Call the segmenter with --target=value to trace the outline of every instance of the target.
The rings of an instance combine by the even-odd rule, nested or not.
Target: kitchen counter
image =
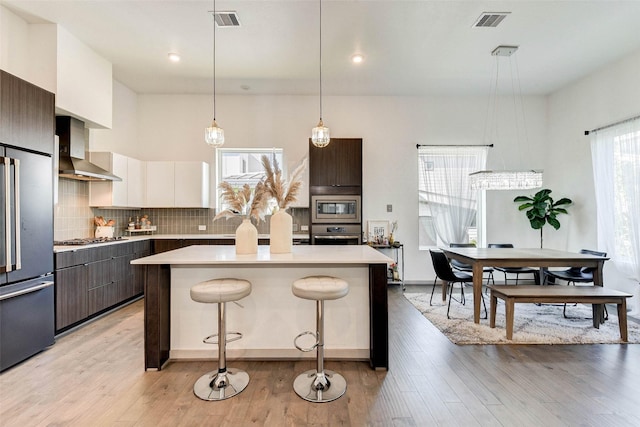
[[[394,260],[367,246],[293,246],[292,252],[287,254],[271,254],[268,246],[260,245],[256,255],[236,255],[234,246],[214,246],[200,245],[181,248],[134,260],[132,264],[145,266],[145,368],[160,369],[168,359],[194,359],[211,358],[215,352],[201,340],[215,329],[217,312],[216,305],[197,303],[191,300],[189,290],[194,284],[216,277],[234,277],[249,280],[252,284],[252,293],[240,302],[245,309],[232,305],[228,307],[228,326],[243,333],[243,339],[230,345],[227,352],[231,358],[266,360],[313,358],[314,354],[298,352],[293,345],[293,338],[302,331],[315,329],[315,303],[293,296],[290,283],[299,278],[311,275],[333,275],[348,280],[350,290],[348,296],[326,303],[325,327],[327,340],[326,356],[330,358],[368,360],[373,368],[388,369],[387,265]]]
[[[128,242],[146,240],[164,240],[187,239],[200,240],[204,239],[221,240],[235,239],[235,234],[155,234],[151,235],[130,236],[124,237],[120,240],[83,245],[57,245],[53,247],[54,254],[55,253],[78,250],[78,249],[98,247],[107,245],[127,243]],[[293,233],[293,240],[309,240],[309,234]],[[269,239],[269,234],[259,234],[258,239]]]

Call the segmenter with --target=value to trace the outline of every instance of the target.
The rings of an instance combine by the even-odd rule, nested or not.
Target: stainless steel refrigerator
[[[0,145],[0,372],[39,352],[54,343],[53,230],[53,164],[51,154],[22,149],[5,144]]]

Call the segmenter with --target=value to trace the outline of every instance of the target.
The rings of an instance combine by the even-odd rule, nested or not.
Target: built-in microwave
[[[311,199],[311,223],[361,223],[361,197],[358,195],[314,195]]]

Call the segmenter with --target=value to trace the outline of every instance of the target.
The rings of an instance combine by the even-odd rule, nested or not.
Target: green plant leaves
[[[547,223],[557,230],[560,228],[560,221],[556,218],[558,214],[568,214],[567,210],[561,206],[566,206],[573,203],[571,199],[567,198],[562,198],[555,202],[550,195],[553,190],[547,189],[542,189],[532,196],[516,196],[513,201],[517,203],[522,203],[518,207],[519,212],[524,210],[532,228],[536,230],[541,230]]]

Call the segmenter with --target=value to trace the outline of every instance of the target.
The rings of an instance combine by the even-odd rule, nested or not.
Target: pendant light
[[[215,0],[213,2],[213,119],[211,125],[205,129],[205,142],[210,146],[216,148],[221,147],[224,143],[224,130],[217,125],[216,118],[216,24],[215,18],[216,12],[216,3]]]
[[[542,185],[542,171],[532,170],[487,170],[475,172],[469,175],[469,181],[472,189],[481,190],[515,190],[540,188]],[[511,55],[517,51],[518,46],[498,46],[492,51],[491,55],[496,57],[496,69],[495,84],[493,88],[493,99],[490,99],[490,108],[494,108],[493,117],[493,125],[497,133],[498,120],[497,115],[499,72],[499,65],[500,57],[508,57],[511,64]],[[526,137],[526,127],[524,115],[524,109],[522,106],[522,94],[520,89],[520,105],[522,108],[522,119]],[[512,77],[511,86],[513,91],[514,107],[516,104],[515,84],[512,71]],[[516,127],[516,143],[518,138],[518,122],[516,117],[514,124]],[[520,88],[519,75],[517,88]],[[514,108],[515,113],[517,116],[517,108]],[[491,127],[489,122],[486,127]]]
[[[321,148],[326,147],[330,142],[330,130],[324,125],[322,117],[322,0],[319,0],[319,73],[319,93],[320,91],[319,104],[320,118],[317,126],[312,129],[312,133],[311,140],[314,146]]]

